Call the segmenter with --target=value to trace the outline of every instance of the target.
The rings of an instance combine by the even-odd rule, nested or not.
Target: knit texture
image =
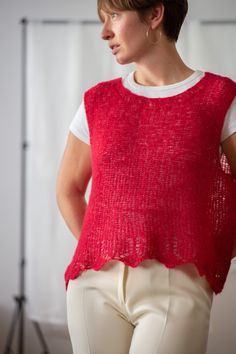
[[[144,259],[155,259],[170,268],[186,263],[194,263],[201,276],[205,275],[215,294],[222,291],[230,267],[234,241],[236,234],[236,183],[225,155],[219,155],[219,148],[221,133],[226,113],[236,94],[236,83],[229,78],[212,73],[206,72],[204,77],[190,89],[171,97],[159,98],[149,98],[135,94],[124,87],[121,78],[99,83],[85,92],[84,100],[90,135],[92,159],[92,180],[91,191],[78,243],[71,262],[66,269],[65,276],[66,290],[70,279],[74,279],[88,269],[99,270],[109,259],[116,259],[136,268]]]

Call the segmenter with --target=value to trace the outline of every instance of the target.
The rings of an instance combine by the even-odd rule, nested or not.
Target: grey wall
[[[0,352],[2,352],[14,307],[13,295],[18,293],[20,216],[20,182],[21,130],[21,26],[19,22],[22,17],[33,18],[48,18],[52,19],[65,18],[72,19],[76,18],[96,19],[96,0],[43,0],[39,1],[33,0],[0,0],[0,41],[1,49],[0,60],[0,91],[1,95],[0,106],[1,127],[0,132],[0,160],[1,172],[0,195],[1,200],[0,209],[0,232],[1,236],[0,251],[0,282],[1,286],[0,297]],[[230,274],[224,293],[215,299],[212,317],[212,335],[210,336],[209,353],[213,354],[233,354],[236,347],[236,342],[234,329],[236,328],[236,307],[235,303],[236,283],[236,274]],[[189,18],[220,19],[229,19],[236,18],[236,7],[235,0],[189,0]],[[69,341],[64,336],[48,331],[44,327],[48,343],[53,353],[62,354],[71,353]],[[27,354],[32,354],[41,352],[38,339],[30,323],[27,323]]]

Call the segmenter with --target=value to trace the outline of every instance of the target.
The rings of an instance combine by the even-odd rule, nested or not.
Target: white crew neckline
[[[158,86],[146,86],[139,84],[134,81],[134,71],[131,72],[124,77],[122,81],[124,87],[126,87],[130,91],[136,94],[151,98],[160,97],[169,97],[183,92],[187,90],[193,86],[198,82],[205,76],[205,72],[200,70],[196,70],[188,77],[186,79],[174,84]]]

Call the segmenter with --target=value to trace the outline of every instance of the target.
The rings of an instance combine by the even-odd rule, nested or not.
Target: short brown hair
[[[163,29],[166,35],[169,40],[177,42],[179,35],[180,30],[185,18],[188,11],[188,0],[97,0],[97,6],[98,16],[102,22],[101,10],[108,11],[112,9],[136,11],[141,21],[145,23],[145,18],[147,11],[153,8],[157,5],[161,3],[164,5],[164,10]]]

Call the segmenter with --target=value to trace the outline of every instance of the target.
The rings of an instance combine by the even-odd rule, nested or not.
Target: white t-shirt
[[[193,74],[186,79],[180,82],[174,84],[161,86],[144,86],[136,83],[133,76],[134,72],[133,71],[122,78],[123,85],[128,89],[134,93],[143,96],[153,98],[174,96],[175,95],[183,92],[193,86],[203,78],[206,73],[197,69]],[[85,109],[83,100],[80,105],[69,127],[70,131],[78,138],[84,142],[90,145],[90,140],[89,131]],[[221,142],[223,141],[232,134],[236,131],[236,97],[232,103],[226,115],[224,122],[221,135]],[[222,150],[220,145],[220,154]]]

